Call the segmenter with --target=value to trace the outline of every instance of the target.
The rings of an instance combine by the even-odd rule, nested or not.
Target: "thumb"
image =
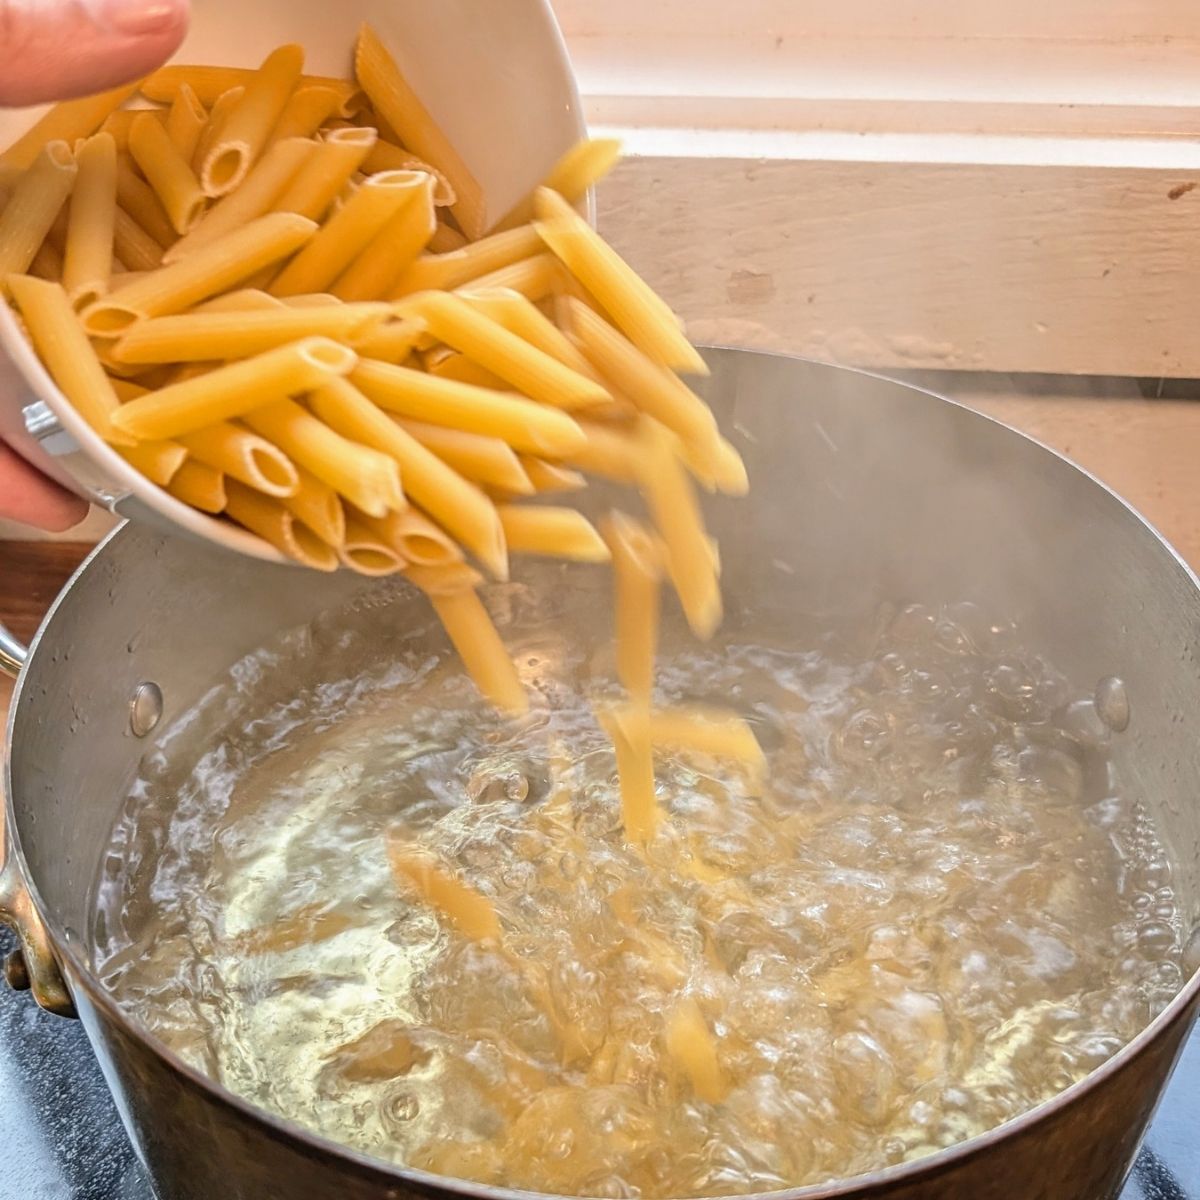
[[[177,49],[187,29],[189,0],[0,0],[0,106],[21,106],[84,95],[112,88],[151,72]]]

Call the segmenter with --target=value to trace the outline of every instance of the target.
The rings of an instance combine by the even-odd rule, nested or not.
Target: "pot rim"
[[[56,953],[67,960],[74,985],[82,987],[90,1002],[127,1034],[165,1061],[177,1073],[216,1102],[261,1125],[274,1139],[300,1143],[308,1153],[337,1157],[364,1174],[380,1176],[407,1185],[423,1193],[438,1192],[497,1200],[535,1200],[556,1194],[475,1183],[393,1163],[362,1153],[256,1106],[189,1065],[155,1035],[141,1028],[100,984],[78,941],[69,937],[56,915],[49,911],[28,868],[13,810],[12,761],[13,736],[26,676],[23,670],[14,687],[7,723],[3,761],[6,819],[10,849],[36,911],[48,930]],[[924,1175],[938,1173],[984,1150],[1023,1133],[1093,1090],[1154,1042],[1200,998],[1200,968],[1186,980],[1170,1003],[1144,1028],[1101,1066],[1053,1097],[999,1125],[939,1151],[895,1165],[834,1181],[772,1191],[740,1194],[736,1200],[832,1200],[917,1179]],[[753,355],[845,372],[894,384],[958,409],[1012,437],[1022,439],[1084,477],[1127,511],[1183,574],[1195,592],[1200,593],[1200,578],[1154,525],[1118,493],[1070,458],[998,419],[931,390],[875,372],[782,353],[705,344],[702,349]],[[32,660],[57,611],[78,580],[113,540],[124,533],[124,524],[107,535],[83,561],[51,605],[28,648]]]

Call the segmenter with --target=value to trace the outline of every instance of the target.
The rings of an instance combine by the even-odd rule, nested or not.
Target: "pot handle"
[[[76,1016],[75,1009],[60,970],[45,927],[33,903],[8,839],[6,827],[7,809],[0,805],[0,845],[3,849],[3,864],[0,868],[0,921],[9,926],[18,938],[19,945],[4,963],[4,975],[9,985],[18,990],[30,990],[40,1007],[62,1016]],[[0,670],[15,677],[28,657],[27,648],[0,624]]]

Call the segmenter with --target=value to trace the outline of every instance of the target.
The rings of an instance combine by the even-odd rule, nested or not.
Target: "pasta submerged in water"
[[[600,715],[614,736],[629,839],[644,843],[656,829],[652,753],[657,740],[748,761],[747,733],[719,717],[651,712],[650,699],[660,578],[673,584],[694,631],[707,638],[721,617],[717,556],[702,524],[693,479],[709,490],[744,493],[745,470],[710,413],[677,372],[706,370],[671,310],[572,208],[618,159],[615,141],[585,141],[568,151],[539,186],[506,212],[489,212],[488,197],[369,25],[354,50],[355,79],[304,76],[304,48],[282,45],[256,69],[171,65],[134,87],[57,107],[0,157],[12,177],[0,222],[0,284],[51,377],[79,413],[123,458],[176,500],[239,525],[289,558],[315,569],[404,574],[428,595],[480,692],[505,714],[527,709],[524,687],[476,590],[484,578],[507,579],[509,552],[615,566],[619,674],[629,701]],[[616,513],[599,531],[573,507],[527,503],[540,493],[570,494],[593,475],[640,489],[653,528]]]

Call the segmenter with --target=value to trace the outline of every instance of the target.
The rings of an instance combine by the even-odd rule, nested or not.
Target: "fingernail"
[[[151,35],[174,27],[181,19],[182,7],[178,0],[86,0],[86,7],[94,24],[111,31],[132,35]]]

